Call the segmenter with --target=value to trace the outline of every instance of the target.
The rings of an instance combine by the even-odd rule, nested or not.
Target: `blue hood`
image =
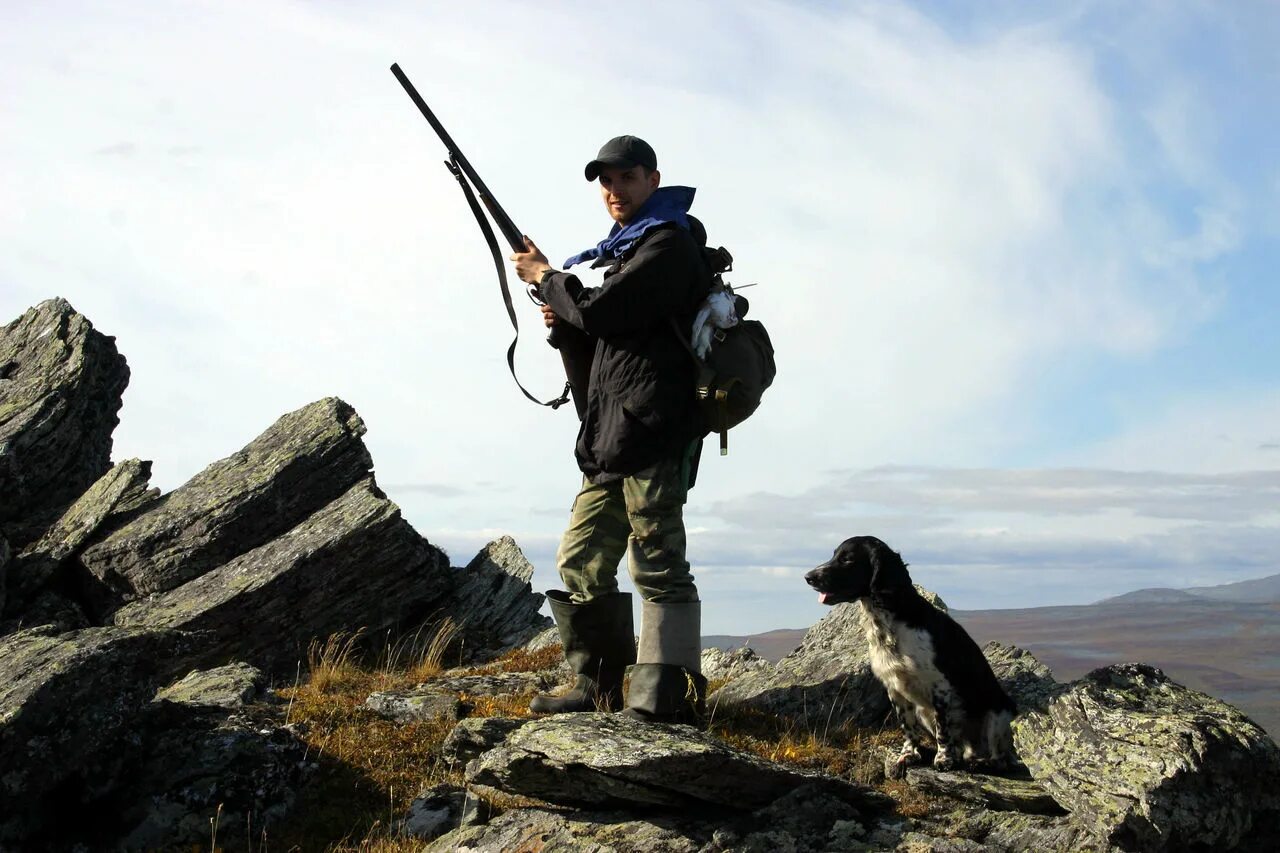
[[[607,238],[595,246],[569,258],[562,264],[565,269],[588,260],[599,262],[615,259],[624,253],[646,234],[657,226],[673,223],[686,230],[690,229],[687,213],[692,204],[696,189],[684,186],[659,187],[646,201],[629,224],[625,226],[615,223]]]

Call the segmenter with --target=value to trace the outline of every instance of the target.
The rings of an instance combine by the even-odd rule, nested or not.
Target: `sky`
[[[557,588],[554,551],[578,486],[572,413],[531,406],[512,383],[504,360],[511,333],[486,247],[443,160],[445,150],[387,69],[401,65],[513,218],[556,262],[604,238],[611,223],[581,168],[610,136],[636,133],[656,148],[663,182],[697,187],[694,212],[737,260],[730,282],[759,284],[747,294],[776,345],[779,374],[756,416],[732,432],[726,458],[710,442],[686,511],[690,560],[702,595],[704,633],[739,634],[808,626],[825,614],[802,577],[849,535],[876,534],[905,556],[916,580],[962,610],[1080,604],[1145,586],[1207,586],[1280,572],[1280,244],[1280,5],[1267,2],[650,3],[623,16],[589,2],[84,2],[0,1],[0,323],[60,295],[116,340],[132,371],[112,456],[153,460],[153,483],[168,491],[248,442],[281,415],[327,395],[345,398],[365,419],[378,482],[413,525],[461,566],[490,539],[510,533],[535,565],[534,588]],[[534,308],[516,294],[522,327],[516,367],[533,393],[556,394],[563,380]]]

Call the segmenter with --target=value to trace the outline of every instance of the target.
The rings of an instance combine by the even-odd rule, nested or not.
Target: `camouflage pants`
[[[686,537],[682,514],[688,491],[688,461],[677,458],[659,464],[639,475],[604,484],[594,484],[585,478],[573,506],[570,524],[561,540],[556,563],[562,580],[575,603],[618,591],[617,570],[624,552],[628,555],[630,575],[642,599],[664,604],[699,601],[689,564],[685,559]]]

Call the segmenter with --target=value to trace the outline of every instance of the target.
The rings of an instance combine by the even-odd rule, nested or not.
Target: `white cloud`
[[[3,126],[0,136],[0,313],[7,317],[52,294],[64,295],[118,342],[133,368],[115,454],[155,459],[156,482],[168,489],[249,440],[283,412],[331,393],[346,397],[365,418],[381,482],[423,534],[472,554],[492,531],[512,532],[537,559],[539,584],[554,584],[551,554],[579,478],[570,461],[575,423],[529,407],[510,384],[503,358],[509,335],[483,243],[441,161],[444,151],[386,69],[399,60],[515,218],[556,260],[599,239],[607,224],[580,167],[605,137],[634,131],[656,143],[666,181],[700,186],[696,212],[740,261],[736,280],[762,282],[748,293],[776,343],[781,372],[759,415],[733,435],[727,461],[708,449],[690,513],[702,555],[722,546],[751,566],[798,568],[775,554],[827,551],[851,518],[793,498],[770,502],[755,542],[731,542],[712,507],[766,487],[784,495],[807,495],[828,469],[864,469],[883,463],[985,465],[1013,424],[957,430],[1035,381],[1040,369],[1065,359],[1151,353],[1205,317],[1221,295],[1201,282],[1194,264],[1233,250],[1243,238],[1241,222],[1196,130],[1199,96],[1184,88],[1144,110],[1180,180],[1207,195],[1194,230],[1182,228],[1150,193],[1153,166],[1126,142],[1125,105],[1104,90],[1091,49],[1053,22],[958,38],[904,6],[813,9],[773,2],[739,7],[654,3],[620,35],[602,31],[590,4],[334,4],[209,2],[182,7],[144,3],[34,5],[6,12],[0,38]],[[560,386],[558,359],[542,345],[534,313],[522,304],[523,338],[517,364],[529,388],[551,394]],[[876,511],[889,529],[909,530],[917,502]],[[1260,468],[1256,453],[1223,453],[1235,463],[1173,468],[1207,471]],[[1129,467],[1119,444],[1080,467]],[[926,519],[935,526],[972,509],[961,503]],[[1000,521],[968,518],[993,538]],[[733,561],[713,552],[716,573]]]

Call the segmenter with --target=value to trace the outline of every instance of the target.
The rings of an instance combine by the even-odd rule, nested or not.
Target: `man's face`
[[[607,166],[602,169],[599,180],[603,200],[612,219],[622,225],[626,225],[657,188],[660,182],[660,173],[655,170],[646,174],[644,168],[639,165],[625,168]]]

